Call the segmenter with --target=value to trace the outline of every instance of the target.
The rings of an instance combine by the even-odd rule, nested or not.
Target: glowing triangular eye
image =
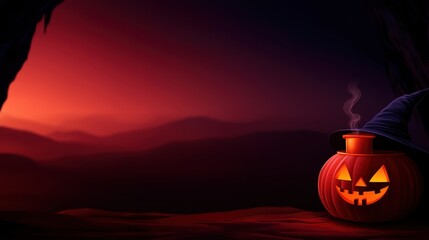
[[[389,182],[389,178],[386,170],[384,165],[383,164],[380,168],[373,176],[370,180],[370,182]]]
[[[338,180],[351,181],[351,178],[348,170],[346,164],[343,164],[339,170],[336,175]]]

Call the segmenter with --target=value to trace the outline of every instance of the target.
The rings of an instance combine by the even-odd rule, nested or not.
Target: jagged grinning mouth
[[[346,191],[340,187],[336,186],[336,189],[338,193],[342,198],[342,199],[351,204],[360,206],[364,206],[372,204],[376,202],[384,196],[387,191],[389,186],[387,186],[376,191],[352,191],[350,194],[350,191]]]

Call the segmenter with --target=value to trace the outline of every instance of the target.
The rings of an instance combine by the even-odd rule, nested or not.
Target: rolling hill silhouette
[[[83,155],[101,153],[133,151],[141,151],[160,146],[172,142],[178,141],[214,138],[235,137],[253,132],[261,131],[273,128],[268,124],[262,122],[246,123],[230,123],[202,117],[194,117],[176,121],[152,128],[129,131],[119,133],[108,136],[98,136],[82,131],[68,131],[64,132],[60,131],[53,132],[45,136],[28,131],[4,127],[0,127],[0,153],[12,153],[27,156],[37,160],[44,160],[57,158],[72,155]]]
[[[52,159],[65,156],[88,154],[103,151],[103,148],[93,145],[93,146],[75,142],[59,142],[43,136],[27,131],[8,128],[0,127],[0,153],[9,153],[23,155],[38,160],[43,160]]]
[[[87,144],[97,144],[101,142],[103,137],[94,135],[83,131],[74,130],[76,131],[57,131],[47,134],[46,136],[57,141],[64,142],[77,142]]]
[[[28,131],[42,135],[48,134],[52,132],[57,130],[57,127],[51,126],[47,124],[41,123],[31,120],[16,117],[9,115],[6,113],[2,112],[0,115],[0,127],[3,127],[13,129],[19,129],[21,130]]]
[[[11,239],[125,239],[167,238],[206,239],[255,239],[324,238],[328,236],[335,238],[389,238],[397,236],[423,238],[427,233],[427,222],[411,220],[374,226],[349,223],[334,219],[325,212],[314,212],[322,209],[317,194],[317,178],[320,168],[334,151],[328,146],[326,134],[308,131],[268,131],[248,134],[236,137],[203,139],[172,142],[143,151],[107,153],[84,156],[70,156],[42,162],[14,154],[0,154],[0,187],[2,194],[0,205],[0,213],[0,238]]]
[[[159,146],[170,142],[188,140],[193,140],[222,137],[235,137],[254,132],[272,130],[278,130],[281,126],[276,126],[263,122],[237,122],[237,123],[221,121],[205,117],[191,117],[168,123],[155,127],[122,132],[103,137],[90,134],[81,131],[55,132],[47,136],[59,141],[65,141],[80,142],[90,144],[95,144],[112,147],[118,150],[125,151],[132,151],[143,150]]]
[[[269,205],[284,205],[312,209],[321,209],[317,194],[317,179],[319,170],[325,161],[333,154],[326,140],[326,135],[310,131],[290,132],[276,132],[256,133],[233,138],[223,138],[175,142],[145,151],[130,153],[109,153],[76,158],[68,157],[46,162],[47,166],[72,172],[79,180],[79,189],[58,203],[55,209],[63,209],[87,207],[115,210],[174,212],[195,212],[220,210]]]
[[[18,182],[22,191],[18,193],[13,192],[13,184],[9,185],[8,200],[0,208],[47,210],[57,210],[88,207],[115,210],[175,212],[193,212],[226,210],[238,208],[271,205],[284,205],[309,209],[320,209],[316,187],[318,172],[325,161],[333,154],[325,134],[309,131],[288,132],[284,131],[269,131],[253,132],[265,128],[264,124],[256,123],[243,124],[221,122],[206,118],[190,118],[149,129],[132,131],[104,137],[99,137],[80,132],[69,133],[69,141],[58,141],[29,132],[4,128],[0,128],[0,152],[18,153],[32,158],[22,158],[13,170],[3,176],[3,183]],[[0,169],[4,163],[5,170],[10,163],[0,162]],[[86,138],[86,143],[76,142]]]
[[[0,187],[1,191],[0,210],[48,210],[47,203],[51,203],[56,201],[57,195],[63,193],[62,189],[69,188],[70,184],[66,183],[68,179],[66,172],[61,170],[48,167],[41,165],[37,162],[27,157],[13,154],[0,154]]]

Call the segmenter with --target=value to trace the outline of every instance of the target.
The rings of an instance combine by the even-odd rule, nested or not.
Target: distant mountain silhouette
[[[77,131],[58,131],[45,135],[52,139],[59,141],[66,142],[77,142],[89,144],[96,144],[101,142],[103,137],[94,135],[83,131],[79,131],[75,130]]]
[[[16,172],[31,171],[33,171],[36,166],[36,164],[34,161],[27,157],[14,154],[0,154],[0,174],[8,174]]]
[[[194,140],[212,138],[236,137],[242,135],[260,131],[273,130],[272,125],[261,122],[237,122],[237,123],[221,121],[205,117],[192,117],[175,121],[151,128],[145,128],[122,132],[103,137],[80,131],[54,132],[46,136],[59,141],[66,141],[86,143],[109,147],[119,151],[131,151],[144,150],[162,145],[171,142],[187,140]]]
[[[115,133],[127,131],[140,128],[142,125],[136,119],[135,123],[133,120],[128,121],[116,119],[118,118],[113,115],[106,115],[99,114],[95,115],[91,115],[82,117],[69,117],[62,121],[57,121],[58,127],[60,131],[64,131],[68,132],[79,131],[86,132],[90,134],[99,135],[101,136],[114,134]]]
[[[150,149],[138,151],[115,152],[76,154],[86,152],[71,143],[62,143],[27,132],[0,128],[0,147],[4,149],[9,144],[22,147],[15,151],[28,152],[27,156],[41,154],[49,150],[51,155],[63,156],[49,161],[33,161],[29,158],[13,155],[0,155],[0,187],[3,199],[0,203],[0,209],[48,210],[52,211],[75,208],[94,208],[127,211],[192,212],[215,211],[268,205],[298,207],[306,209],[322,209],[317,194],[317,181],[318,173],[323,164],[334,152],[328,145],[327,134],[308,131],[289,132],[285,131],[274,131],[253,133],[236,137],[220,137],[214,133],[214,138],[171,142]],[[174,126],[185,126],[193,121],[185,121]],[[218,126],[217,122],[211,123],[196,119],[197,123],[214,124]],[[208,136],[205,134],[193,136]]]
[[[0,153],[13,153],[27,156],[39,160],[53,159],[70,155],[80,155],[101,153],[130,151],[135,152],[157,147],[171,142],[195,140],[214,138],[236,137],[242,135],[260,131],[270,130],[272,127],[268,124],[262,122],[236,123],[224,122],[209,118],[201,117],[193,117],[172,122],[156,127],[123,132],[104,137],[95,135],[81,131],[59,131],[53,132],[44,136],[25,130],[21,130],[3,127],[0,127]]]
[[[318,173],[324,162],[333,154],[333,150],[327,144],[327,135],[309,131],[289,132],[263,132],[232,138],[223,138],[177,142],[168,144],[142,152],[93,155],[80,158],[69,157],[47,162],[48,166],[69,171],[79,180],[78,188],[67,197],[51,206],[60,209],[88,207],[115,210],[175,212],[191,212],[212,211],[268,205],[284,205],[312,209],[322,209],[317,194],[317,181]]]
[[[12,153],[27,156],[39,160],[43,160],[56,158],[65,156],[87,154],[103,151],[99,147],[86,145],[81,143],[71,142],[59,142],[43,136],[27,131],[8,128],[0,127],[0,153]]]
[[[58,195],[62,193],[64,188],[69,188],[71,185],[64,181],[70,181],[64,176],[67,176],[66,172],[61,170],[47,167],[41,165],[27,157],[14,154],[0,154],[0,187],[1,191],[0,210],[49,210],[49,205],[56,201]]]
[[[12,116],[2,112],[0,115],[0,127],[2,127],[14,129],[19,129],[24,131],[28,131],[43,135],[48,134],[55,131],[58,131],[58,127],[52,126],[34,121],[26,119],[24,119]]]
[[[270,126],[261,122],[237,122],[237,123],[221,121],[205,117],[193,117],[176,121],[152,128],[129,131],[116,134],[100,139],[100,144],[108,146],[113,146],[121,148],[123,150],[130,150],[134,151],[139,150],[143,150],[159,146],[171,142],[187,140],[194,140],[212,138],[236,137],[242,135],[260,131],[272,130]]]

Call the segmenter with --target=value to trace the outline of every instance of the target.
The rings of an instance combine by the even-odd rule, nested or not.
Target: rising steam
[[[347,89],[348,91],[351,95],[350,99],[349,99],[345,102],[343,106],[343,110],[347,115],[349,118],[349,128],[352,129],[356,129],[358,128],[358,124],[361,118],[362,117],[358,114],[352,112],[352,109],[359,100],[361,96],[361,94],[360,90],[357,86],[357,82],[351,82],[350,84],[349,82]]]

